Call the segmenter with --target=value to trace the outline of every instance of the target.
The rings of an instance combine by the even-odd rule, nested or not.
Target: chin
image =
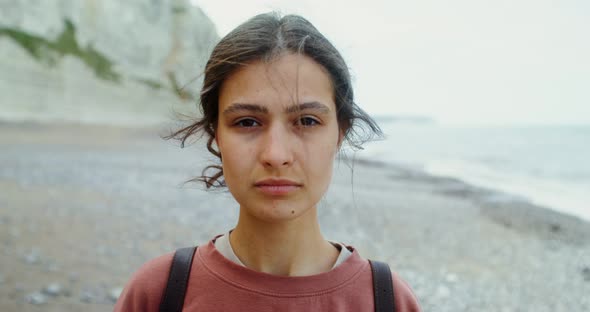
[[[262,204],[258,204],[258,209],[248,209],[248,214],[264,222],[281,222],[294,220],[311,211],[314,208],[310,208],[311,205],[307,205],[290,203],[286,200],[269,200],[269,202]]]

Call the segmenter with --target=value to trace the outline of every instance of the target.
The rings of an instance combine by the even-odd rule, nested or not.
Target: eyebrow
[[[239,103],[233,103],[227,108],[223,111],[224,116],[225,115],[236,112],[245,111],[267,114],[268,114],[268,110],[266,107],[259,105],[255,104]]]
[[[329,107],[321,103],[316,101],[306,102],[296,105],[292,105],[286,108],[285,111],[286,113],[290,114],[305,110],[317,110],[321,113],[326,114],[330,112]],[[236,112],[243,111],[255,112],[256,113],[268,114],[269,112],[267,108],[263,106],[258,104],[242,103],[233,103],[227,108],[223,112],[224,115]]]
[[[289,114],[305,110],[317,110],[321,112],[322,113],[326,114],[330,112],[330,109],[325,105],[321,103],[316,101],[311,101],[313,102],[305,102],[298,105],[293,105],[286,108],[285,112]]]

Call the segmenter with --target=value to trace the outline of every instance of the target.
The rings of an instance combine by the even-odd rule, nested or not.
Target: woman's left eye
[[[319,124],[319,121],[316,119],[312,117],[305,116],[299,118],[297,124],[301,126],[307,127],[314,126]]]
[[[237,127],[246,128],[250,128],[260,126],[260,124],[256,120],[249,118],[244,118],[235,122],[235,124]]]

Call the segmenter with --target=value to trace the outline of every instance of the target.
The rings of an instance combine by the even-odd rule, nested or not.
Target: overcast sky
[[[273,1],[255,0],[249,1],[191,0],[208,14],[215,24],[221,36],[253,15],[272,10],[303,15],[331,40],[342,53],[353,73],[358,104],[372,114],[428,115],[443,123],[474,124],[590,124],[590,0],[517,0],[381,1],[283,0]]]

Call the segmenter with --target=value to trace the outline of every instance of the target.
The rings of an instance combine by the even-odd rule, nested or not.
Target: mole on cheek
[[[296,212],[293,210],[290,212],[293,214]]]

